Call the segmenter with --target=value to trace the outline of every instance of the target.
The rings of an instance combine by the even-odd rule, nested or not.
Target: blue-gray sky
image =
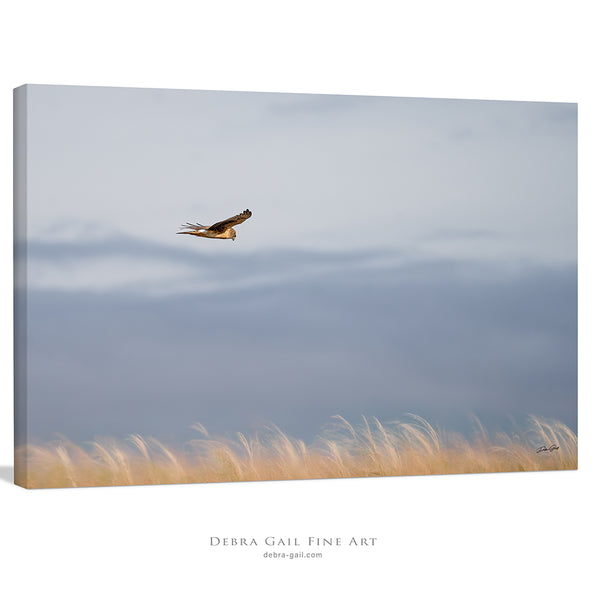
[[[493,425],[529,413],[559,419],[576,428],[577,360],[577,110],[574,104],[445,100],[49,86],[27,86],[27,237],[16,245],[27,244],[28,422],[31,439],[48,439],[55,431],[81,441],[97,435],[153,434],[166,439],[185,439],[196,420],[216,432],[249,430],[271,421],[290,433],[309,439],[336,413],[354,421],[364,414],[391,421],[410,411],[445,426],[460,427],[470,411]],[[215,222],[249,207],[254,216],[239,227],[236,242],[174,235],[183,221]]]

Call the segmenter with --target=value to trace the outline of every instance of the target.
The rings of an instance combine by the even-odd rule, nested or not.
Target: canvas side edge
[[[13,90],[13,257],[14,273],[13,278],[14,310],[14,484],[28,488],[27,462],[24,450],[28,440],[27,411],[27,239],[27,87],[24,85]]]

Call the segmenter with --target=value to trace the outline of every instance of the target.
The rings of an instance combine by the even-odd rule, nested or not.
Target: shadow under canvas
[[[1,465],[0,468],[0,480],[3,480],[9,483],[14,483],[14,470],[13,466]]]

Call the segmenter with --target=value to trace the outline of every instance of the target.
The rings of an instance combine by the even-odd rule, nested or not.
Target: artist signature
[[[536,451],[536,453],[547,452],[551,452],[559,449],[559,445],[553,444],[549,447],[548,447],[544,445],[539,447]]]

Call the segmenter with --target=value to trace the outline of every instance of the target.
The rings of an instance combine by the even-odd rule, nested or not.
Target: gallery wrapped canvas
[[[14,91],[15,236],[15,482],[33,488],[554,470],[577,468],[577,104],[37,85],[25,85]]]

